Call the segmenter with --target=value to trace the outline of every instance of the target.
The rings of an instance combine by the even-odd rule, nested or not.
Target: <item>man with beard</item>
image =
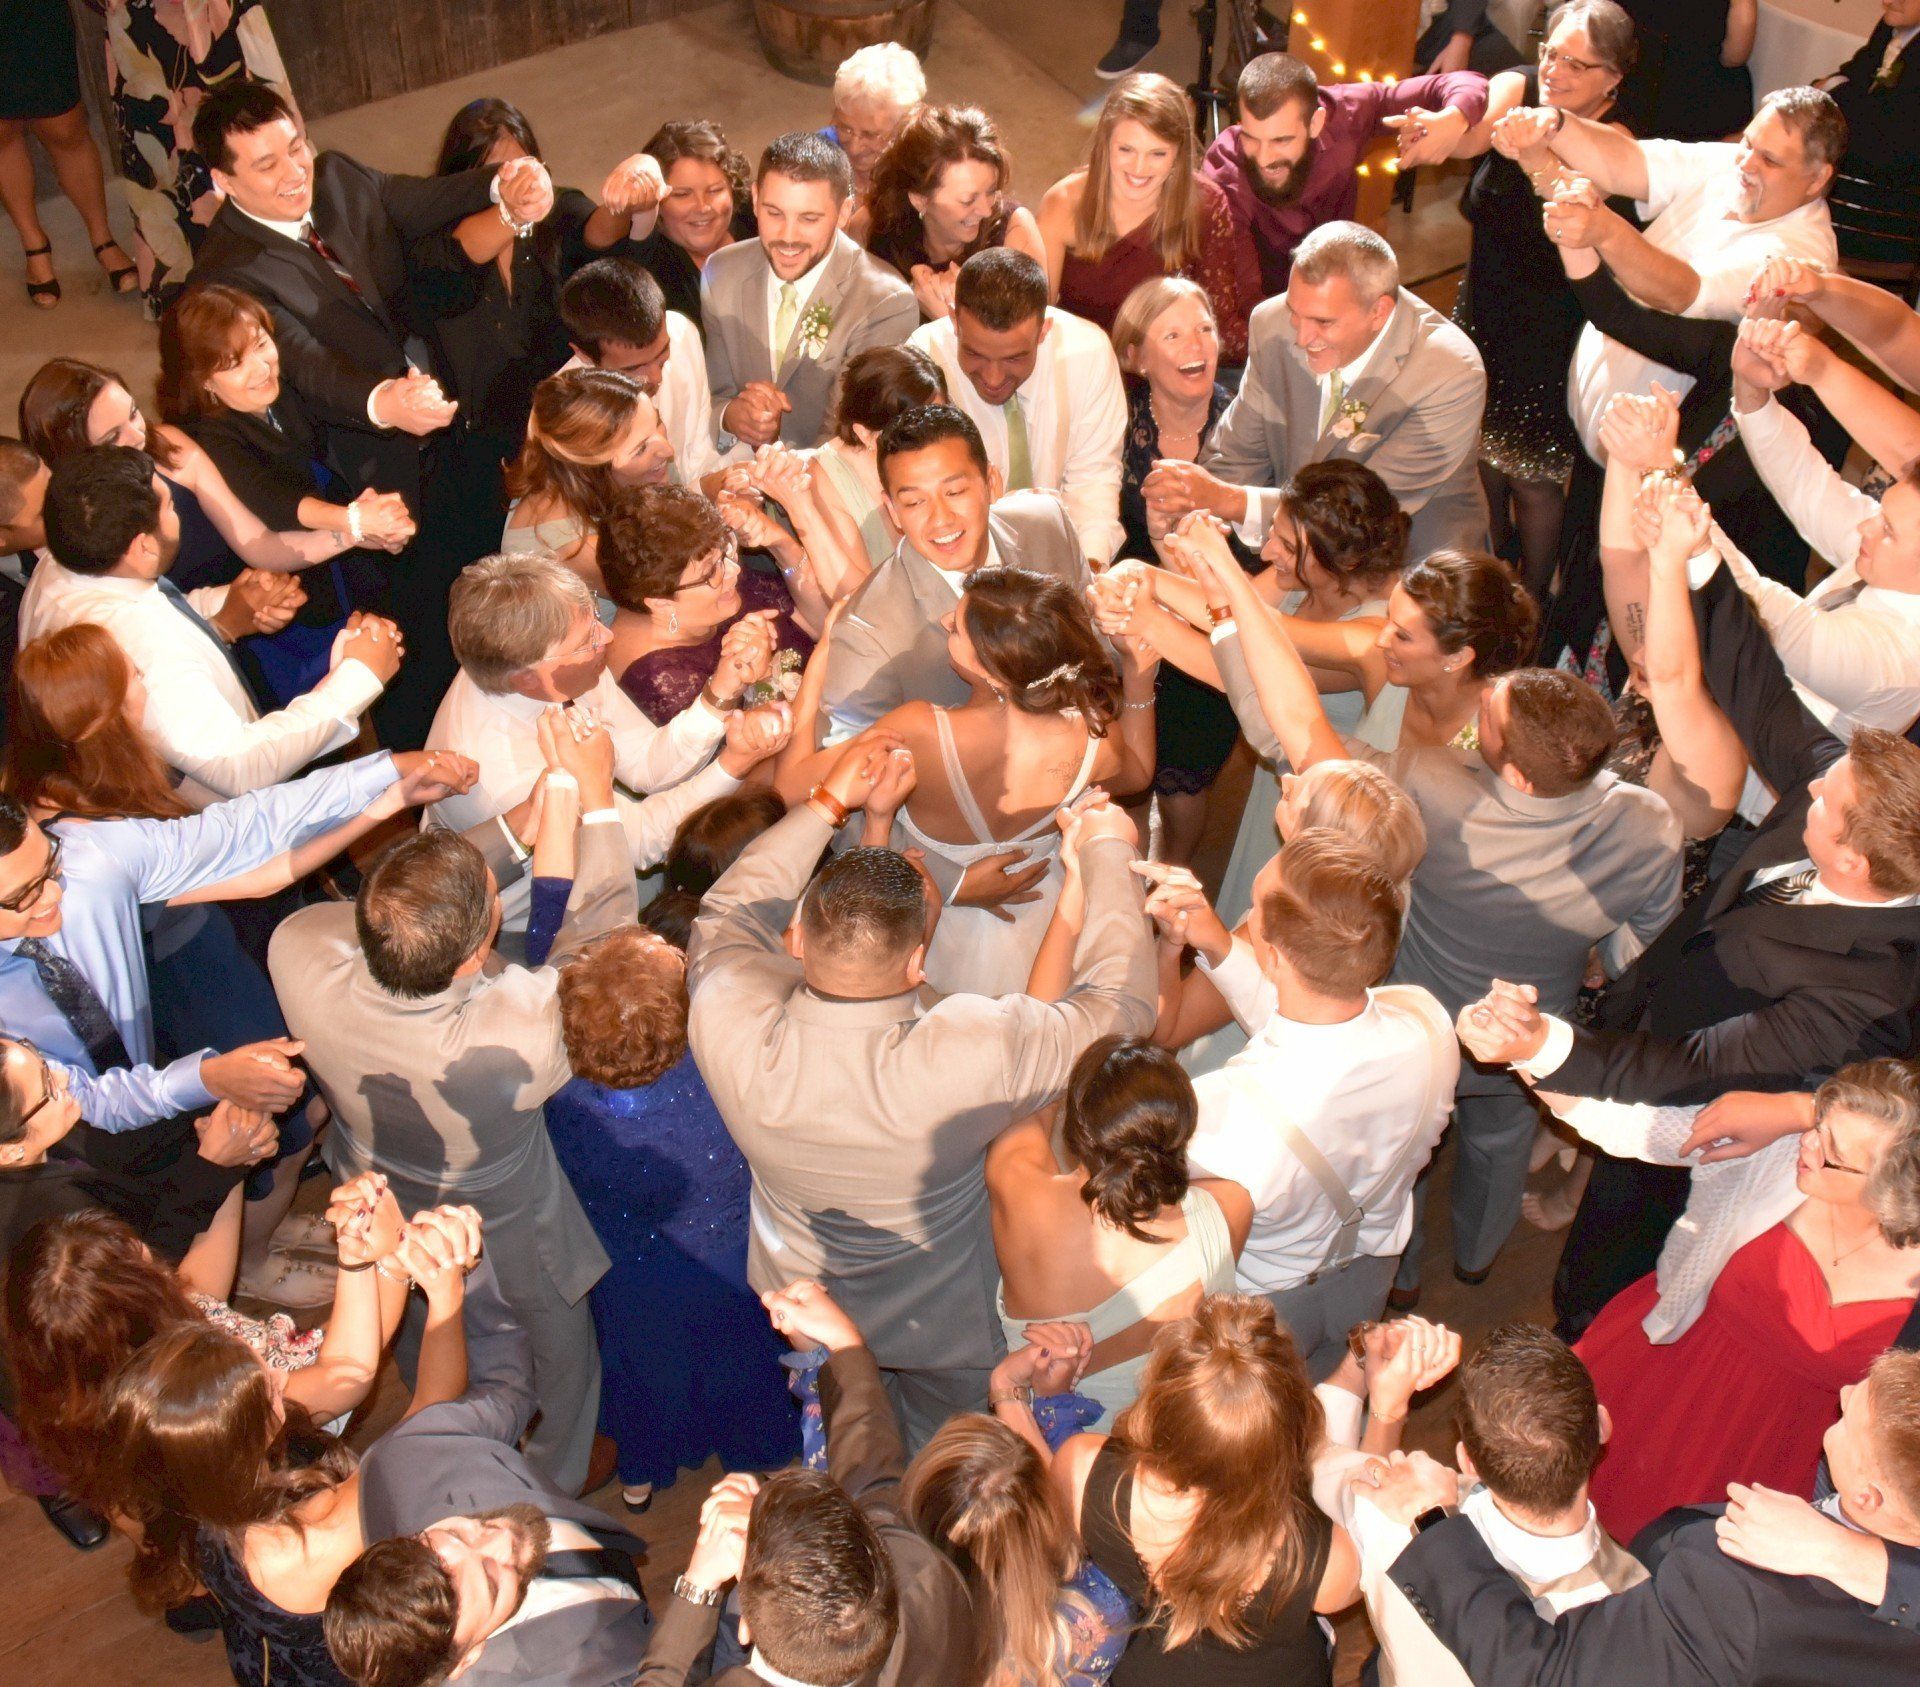
[[[589,1502],[565,1496],[535,1471],[515,1448],[534,1411],[531,1343],[500,1295],[489,1264],[483,1261],[468,1284],[463,1314],[468,1380],[465,1394],[416,1412],[376,1441],[359,1466],[359,1523],[367,1548],[342,1572],[328,1596],[323,1622],[329,1650],[345,1674],[366,1687],[392,1687],[456,1676],[471,1687],[530,1682],[600,1687],[631,1681],[646,1651],[652,1623],[635,1562],[643,1543]]]
[[[845,232],[853,207],[853,177],[846,153],[814,134],[792,133],[777,138],[761,156],[752,196],[759,238],[726,246],[709,258],[702,280],[702,312],[718,447],[725,453],[742,441],[752,448],[778,441],[797,448],[817,445],[825,436],[828,408],[840,370],[855,354],[870,347],[901,344],[919,324],[919,309],[911,289],[893,269],[865,253]]]
[[[1267,53],[1250,60],[1240,75],[1236,91],[1238,123],[1222,132],[1207,153],[1202,170],[1226,192],[1239,230],[1252,233],[1260,264],[1263,296],[1270,297],[1286,289],[1294,248],[1315,226],[1354,217],[1358,193],[1357,166],[1383,130],[1404,128],[1399,160],[1403,169],[1444,161],[1460,137],[1485,114],[1486,79],[1468,71],[1411,77],[1392,84],[1369,82],[1321,86],[1309,66],[1286,53]]]

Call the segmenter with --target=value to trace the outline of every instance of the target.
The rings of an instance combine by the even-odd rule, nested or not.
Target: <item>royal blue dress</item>
[[[650,1086],[618,1091],[576,1078],[546,1104],[549,1138],[612,1264],[589,1295],[603,1366],[600,1427],[618,1443],[621,1483],[664,1485],[716,1454],[729,1471],[784,1468],[800,1454],[800,1418],[781,1357],[788,1350],[745,1280],[750,1176],[689,1053]],[[540,880],[529,931],[529,956],[551,938],[537,929],[560,881]]]

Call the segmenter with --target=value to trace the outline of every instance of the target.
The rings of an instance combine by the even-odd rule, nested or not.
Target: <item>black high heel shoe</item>
[[[50,309],[57,305],[61,298],[61,285],[57,278],[44,282],[25,281],[26,291],[32,303],[41,309]],[[51,244],[44,244],[36,249],[22,249],[26,259],[42,256],[51,257]]]
[[[117,240],[111,239],[95,246],[92,250],[106,274],[112,293],[122,294],[132,291],[137,287],[137,266],[131,263],[118,267],[107,264],[100,254],[117,247]]]

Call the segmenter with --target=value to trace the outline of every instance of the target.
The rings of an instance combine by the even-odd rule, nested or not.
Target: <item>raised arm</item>
[[[1898,479],[1920,454],[1920,416],[1865,372],[1847,363],[1795,323],[1756,323],[1748,339],[1758,353],[1776,362],[1788,379],[1810,387],[1849,434],[1891,476]]]
[[[1650,188],[1647,161],[1638,142],[1611,125],[1573,115],[1560,108],[1515,107],[1495,127],[1493,142],[1505,156],[1515,157],[1544,145],[1574,172],[1592,182],[1603,196],[1621,195],[1645,201]]]
[[[1908,391],[1920,391],[1920,317],[1893,293],[1880,286],[1802,260],[1775,257],[1761,271],[1753,284],[1756,297],[1800,303],[1848,339]]]

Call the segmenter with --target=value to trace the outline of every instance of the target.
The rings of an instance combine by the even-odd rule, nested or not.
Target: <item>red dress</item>
[[[1237,366],[1246,360],[1248,316],[1260,299],[1258,263],[1249,233],[1237,229],[1226,194],[1208,177],[1195,175],[1195,187],[1201,202],[1200,247],[1178,271],[1204,287],[1213,305],[1221,338],[1221,363]],[[1167,273],[1151,234],[1152,218],[1115,242],[1098,262],[1065,252],[1057,306],[1110,332],[1119,308],[1136,286]]]
[[[1612,1419],[1612,1435],[1592,1481],[1591,1496],[1602,1524],[1618,1541],[1629,1542],[1643,1526],[1673,1506],[1724,1501],[1729,1482],[1756,1483],[1809,1497],[1825,1432],[1837,1418],[1839,1389],[1860,1381],[1872,1361],[1889,1346],[1914,1305],[1912,1300],[1877,1300],[1832,1306],[1821,1268],[1798,1236],[1781,1222],[1739,1249],[1722,1271],[1698,1320],[1677,1342],[1653,1345],[1640,1326],[1658,1296],[1650,1274],[1612,1300],[1576,1346]]]

